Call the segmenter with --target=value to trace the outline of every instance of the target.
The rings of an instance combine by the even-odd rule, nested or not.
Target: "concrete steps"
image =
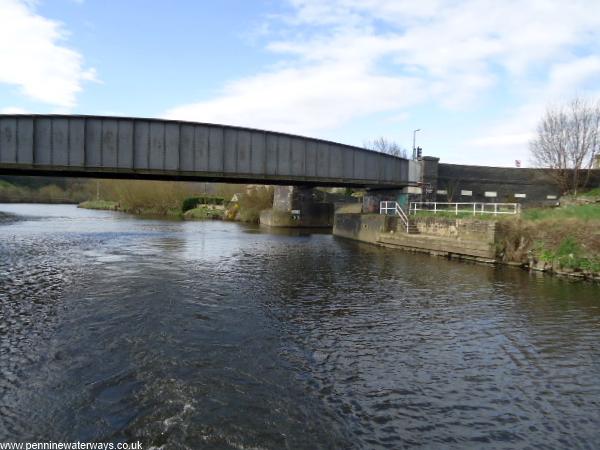
[[[416,224],[413,223],[409,221],[407,229],[407,233],[410,234],[419,234],[420,232]]]

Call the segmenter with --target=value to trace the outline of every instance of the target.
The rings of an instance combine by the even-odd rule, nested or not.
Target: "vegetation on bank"
[[[597,200],[598,201],[600,201],[600,187],[598,187],[588,190],[588,191],[581,194],[580,193],[580,197],[587,198],[593,198]]]
[[[537,208],[527,209],[522,212],[522,217],[524,220],[537,221],[578,220],[579,221],[586,222],[591,220],[596,221],[600,221],[600,204],[584,204],[580,205],[568,205],[556,208]]]
[[[235,214],[234,216],[230,211],[230,217],[233,216],[232,220],[237,220],[248,223],[259,223],[261,211],[272,208],[273,206],[273,202],[274,190],[272,186],[257,186],[239,195],[237,205],[232,205],[232,208]]]
[[[207,195],[201,195],[203,196],[188,197],[183,200],[181,209],[184,213],[189,210],[196,208],[201,205],[224,205],[225,201],[223,197]]]
[[[89,185],[89,181],[84,181],[77,179],[66,180],[58,178],[38,177],[6,177],[0,178],[0,203],[79,203],[91,198],[93,187]]]
[[[132,180],[100,180],[98,186],[99,200],[90,200],[81,203],[79,207],[94,209],[116,210],[137,215],[154,216],[177,217],[188,220],[233,220],[254,223],[258,223],[261,211],[272,207],[273,197],[273,188],[265,186],[221,185],[211,185],[217,193],[211,194],[198,191],[200,187],[190,183]],[[234,194],[237,199],[234,203],[230,201]],[[202,183],[202,188],[206,189],[206,185]]]
[[[110,210],[117,211],[119,206],[117,202],[110,201],[104,200],[90,200],[79,203],[78,207],[87,209],[98,210]]]
[[[216,207],[213,205],[203,205],[190,209],[189,209],[183,213],[184,219],[191,220],[222,220],[224,217],[224,209]]]
[[[459,212],[457,213],[449,211],[439,211],[435,212],[426,210],[416,211],[416,214],[411,214],[410,218],[411,217],[425,217],[455,219],[464,219],[485,220],[492,221],[499,220],[506,215],[480,214],[474,214],[471,212]]]
[[[525,210],[519,218],[498,220],[496,227],[497,233],[497,255],[501,261],[521,264],[536,270],[571,274],[592,277],[600,277],[600,203],[579,205],[573,204],[555,208],[537,208]]]
[[[419,211],[415,217],[496,221],[496,254],[498,260],[507,263],[521,265],[530,269],[590,278],[600,278],[600,187],[575,196],[561,198],[561,206],[555,207],[525,208],[520,215],[502,214],[504,215],[461,213],[457,214],[447,211],[439,211],[435,214],[430,211]]]

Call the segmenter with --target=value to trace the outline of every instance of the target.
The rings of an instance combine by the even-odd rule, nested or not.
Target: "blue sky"
[[[600,98],[600,2],[596,0],[501,0],[419,0],[286,0],[197,2],[189,1],[0,0],[0,112],[98,114],[170,118],[248,126],[307,135],[357,145],[381,135],[411,148],[413,129],[420,128],[417,141],[428,155],[437,155],[445,162],[512,166],[517,158],[528,165],[528,142],[545,107],[567,101],[576,95],[592,99]]]

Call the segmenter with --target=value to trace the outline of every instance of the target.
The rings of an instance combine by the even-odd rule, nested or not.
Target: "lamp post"
[[[413,132],[413,160],[417,159],[416,158],[416,133],[419,131],[421,131],[421,129],[415,129]]]

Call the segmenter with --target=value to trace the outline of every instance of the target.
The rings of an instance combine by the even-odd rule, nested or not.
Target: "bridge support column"
[[[309,187],[297,186],[276,186],[274,193],[273,208],[262,212],[260,218],[261,225],[276,227],[333,227],[333,212],[334,208],[332,203],[325,203],[319,191]]]

